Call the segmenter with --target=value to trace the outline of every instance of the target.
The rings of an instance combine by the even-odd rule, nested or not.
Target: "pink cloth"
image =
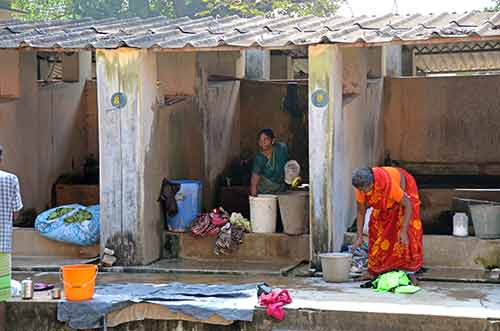
[[[266,311],[267,315],[273,317],[281,322],[285,317],[285,312],[283,308],[284,305],[292,303],[292,298],[287,290],[280,290],[278,291],[273,291],[268,294],[262,294],[260,297],[260,305],[267,307]]]

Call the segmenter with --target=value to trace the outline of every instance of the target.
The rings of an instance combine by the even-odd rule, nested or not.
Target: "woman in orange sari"
[[[369,225],[369,237],[368,270],[372,277],[383,273],[395,270],[401,270],[413,274],[421,268],[423,260],[422,225],[420,218],[420,202],[417,185],[414,178],[404,169],[392,167],[376,167],[374,168],[361,168],[354,171],[352,178],[352,184],[355,188],[358,209],[357,218],[357,236],[354,246],[360,246],[363,242],[363,229],[365,214],[368,207],[373,207]],[[412,280],[416,279],[412,276]]]

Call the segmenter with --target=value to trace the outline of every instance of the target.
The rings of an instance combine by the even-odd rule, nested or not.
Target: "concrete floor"
[[[139,273],[106,273],[98,274],[97,280],[98,284],[131,282],[136,283],[159,283],[177,282],[211,284],[221,284],[225,283],[236,284],[265,282],[273,287],[290,289],[295,302],[287,307],[291,309],[311,309],[395,313],[434,315],[500,319],[500,287],[493,284],[474,284],[443,282],[421,282],[422,291],[412,295],[398,295],[390,293],[378,293],[370,289],[362,289],[359,282],[351,282],[338,284],[328,283],[320,278],[297,278],[259,275],[249,276],[214,275]],[[31,276],[34,282],[44,282],[51,283],[61,286],[58,273],[47,272],[37,273],[16,272],[12,277],[20,281],[26,277]],[[47,299],[43,293],[36,293],[43,300]]]
[[[302,328],[268,328],[274,330],[327,330],[323,327],[318,326],[319,320],[315,320],[310,329],[304,316],[305,312],[314,312],[343,318],[343,326],[338,326],[339,330],[352,330],[344,324],[355,316],[362,316],[366,319],[351,323],[354,331],[365,330],[362,326],[354,327],[358,323],[372,323],[373,330],[384,330],[382,325],[387,325],[387,319],[400,323],[399,327],[392,326],[386,330],[425,330],[414,325],[406,325],[411,319],[424,320],[431,325],[436,325],[435,330],[458,330],[456,324],[458,320],[470,323],[465,330],[499,330],[494,328],[490,328],[490,324],[500,326],[500,287],[492,284],[474,284],[443,282],[421,282],[422,291],[412,295],[398,295],[390,293],[378,293],[370,289],[361,289],[359,281],[339,284],[328,283],[319,278],[296,278],[266,275],[250,275],[245,277],[233,275],[214,275],[142,273],[111,273],[107,272],[98,274],[97,280],[98,284],[131,282],[144,283],[160,283],[177,282],[211,284],[229,283],[233,284],[267,282],[272,287],[289,289],[294,301],[287,308],[289,316],[296,316],[297,321],[290,320],[286,323],[302,323]],[[14,311],[18,311],[21,304],[25,312],[38,304],[49,304],[55,309],[55,301],[50,299],[47,293],[42,292],[36,294],[35,300],[25,301],[18,299],[11,299],[8,303]],[[45,272],[41,273],[15,272],[13,278],[19,281],[29,276],[36,282],[46,282],[61,286],[58,273]],[[139,330],[149,330],[147,327]]]

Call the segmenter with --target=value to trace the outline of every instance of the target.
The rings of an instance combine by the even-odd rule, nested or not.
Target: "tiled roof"
[[[395,42],[408,44],[431,41],[436,38],[446,42],[474,40],[500,40],[500,12],[467,12],[469,13],[415,14],[402,16],[390,14],[376,17],[361,16],[348,18],[339,16],[324,18],[310,16],[306,17],[254,18],[242,18],[235,16],[217,19],[210,17],[194,19],[184,18],[170,20],[164,17],[92,20],[88,19],[40,22],[0,21],[0,48],[17,48],[21,47],[78,49],[83,48],[111,48],[124,47],[178,49],[182,48],[247,47],[282,48],[299,45],[308,45],[320,43],[370,43],[374,44]]]

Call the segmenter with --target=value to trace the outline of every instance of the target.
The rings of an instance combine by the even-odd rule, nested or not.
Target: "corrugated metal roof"
[[[325,18],[310,16],[304,17],[256,18],[242,18],[234,16],[219,19],[208,17],[195,19],[183,18],[171,20],[164,17],[90,20],[88,19],[41,22],[0,21],[0,48],[17,48],[21,47],[78,49],[83,48],[114,48],[123,47],[177,49],[185,48],[248,47],[281,48],[322,43],[373,43],[378,44],[395,42],[407,44],[446,39],[447,42],[474,40],[491,40],[500,39],[500,12],[467,12],[469,13],[415,14],[401,16],[391,14],[375,17],[362,16],[349,18],[337,16]]]
[[[429,74],[438,73],[464,72],[485,71],[496,71],[500,70],[500,41],[491,41],[489,42],[450,43],[410,46],[415,55],[413,62],[418,72]]]

